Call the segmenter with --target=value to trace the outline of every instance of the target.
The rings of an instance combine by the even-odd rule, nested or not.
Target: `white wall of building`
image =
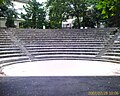
[[[69,19],[64,22],[62,22],[62,28],[72,28],[73,26],[74,20],[76,19]]]
[[[24,9],[23,8],[24,5],[25,7],[26,3],[14,1],[12,1],[12,2],[14,6],[14,8],[15,8],[17,13],[21,14],[22,13],[20,12],[25,13]],[[0,27],[7,27],[5,26],[6,20],[6,18],[0,18]],[[20,20],[18,19],[14,21],[14,25],[15,24],[17,28],[19,28],[19,24]],[[20,14],[18,17],[20,18]]]
[[[7,27],[5,26],[6,20],[6,18],[0,18],[0,27]],[[21,20],[15,20],[14,23],[17,29],[18,27],[19,29],[19,24]]]
[[[14,6],[14,7],[19,14],[20,14],[22,13],[20,12],[25,13],[24,9],[23,8],[24,5],[25,7],[26,3],[19,2],[13,1],[12,2]]]
[[[5,25],[6,19],[1,19],[0,17],[0,27],[7,27]]]

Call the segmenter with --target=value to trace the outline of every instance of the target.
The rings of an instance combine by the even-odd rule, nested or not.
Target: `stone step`
[[[113,53],[120,53],[120,50],[114,49],[116,50],[111,50],[107,51],[108,53],[112,52]]]
[[[59,37],[64,37],[62,38],[71,37],[71,38],[74,37],[72,38],[77,37],[89,37],[93,36],[93,37],[95,36],[100,37],[98,36],[103,37],[109,37],[109,35],[105,35],[99,34],[101,35],[91,34],[66,34],[68,33],[64,34],[62,34],[58,33],[60,34],[50,33],[38,34],[36,33],[37,34],[33,33],[29,34],[31,33],[28,33],[24,34],[14,34],[14,36],[23,37],[24,39],[25,35],[27,37],[56,37],[54,36]],[[6,34],[5,36],[7,36]],[[34,34],[35,34],[35,35],[34,36]]]
[[[81,43],[92,44],[90,43],[95,44],[105,44],[107,42],[99,41],[92,41],[94,42],[90,41],[81,41],[79,40],[80,41],[75,40],[77,41],[73,40],[75,41],[71,40],[66,41],[68,40],[64,41],[60,40],[59,41],[53,40],[54,41],[49,41],[45,40],[47,41],[41,40],[26,40],[22,42],[34,42],[47,43]]]
[[[26,49],[30,52],[54,52],[59,51],[57,52],[61,51],[60,52],[62,51],[65,52],[63,51],[68,52],[73,52],[71,51],[78,52],[97,52],[101,50],[99,49],[83,49],[75,48],[77,49],[73,48],[74,49],[70,48],[72,49],[66,48],[58,48],[60,49],[52,48],[45,48],[47,49],[43,48],[42,48],[28,49],[30,48]]]
[[[6,43],[13,44],[14,44],[13,40],[12,42],[11,39],[2,39],[4,40],[0,40],[0,44]]]
[[[120,42],[116,43],[115,42],[113,46],[117,47],[120,46]]]
[[[110,35],[105,33],[104,34],[102,33],[74,33],[76,32],[72,33],[67,33],[69,32],[63,33],[64,32],[58,33],[60,32],[56,33],[49,32],[47,33],[48,32],[44,33],[39,32],[39,33],[34,32],[30,33],[31,32],[27,32],[21,33],[23,32],[18,33],[16,32],[14,33],[12,32],[14,36],[18,36],[23,37],[25,36],[30,37],[37,37],[42,36],[46,37],[55,36],[60,37],[58,36],[64,37],[68,37],[81,36],[86,36],[84,37],[89,36],[87,37],[93,36],[97,36],[106,37]],[[5,36],[10,36],[8,35],[7,35]],[[2,35],[1,34],[1,36],[2,36]]]
[[[119,50],[120,48],[120,46],[112,46],[108,49],[111,50]]]
[[[99,36],[97,35],[104,36],[109,36],[109,34],[104,32],[105,33],[97,32],[93,33],[89,32],[61,32],[63,31],[59,32],[42,32],[44,33],[40,32],[42,31],[36,32],[32,31],[34,32],[14,32],[16,33],[12,32],[14,36],[20,36],[24,37],[26,35],[29,37],[33,36],[31,37],[45,36],[60,36],[64,37],[71,36]],[[5,34],[6,36],[8,35],[6,34]]]
[[[102,58],[111,59],[115,59],[120,61],[120,56],[108,56],[104,55],[103,57],[102,55]]]
[[[34,43],[34,46],[33,44],[32,46],[33,43],[27,43],[23,45],[27,48],[58,48],[56,49],[62,48],[66,48],[67,50],[67,46],[69,48],[74,48],[72,49],[76,48],[80,49],[79,48],[81,49],[86,48],[84,49],[99,49],[104,47],[104,44],[44,44]],[[36,45],[37,44],[39,45]],[[89,47],[90,48],[88,48],[88,47]]]
[[[52,45],[58,44],[56,45],[61,44],[59,45],[64,44],[73,44],[76,45],[74,44],[78,45],[76,44],[80,45],[84,45],[82,44],[89,45],[106,45],[106,42],[72,42],[68,41],[70,42],[65,42],[61,41],[57,42],[51,41],[53,42],[48,42],[44,41],[46,42],[42,41],[44,42],[40,41],[22,41],[22,44],[27,45],[25,44],[29,45],[27,44],[33,44],[38,45],[36,44],[40,45],[47,44],[49,45],[54,44]],[[3,44],[2,42],[1,44]],[[7,44],[9,44],[8,42]]]
[[[49,52],[31,52],[32,55],[54,55],[58,54],[59,55],[63,54],[66,55],[64,54],[69,55],[73,54],[78,55],[97,55],[99,53],[97,52],[78,52],[80,51],[76,52],[72,51],[71,52],[65,51],[60,51],[62,52],[58,51],[54,52],[53,50],[53,52],[51,51]]]
[[[45,55],[47,56],[39,55],[35,56],[35,61],[36,59],[39,60],[61,60],[62,59],[63,60],[68,59],[72,60],[75,59],[73,60],[77,59],[79,60],[80,59],[92,59],[96,56],[94,55],[77,55],[73,54],[69,55],[59,54],[60,55],[57,54],[55,55]]]
[[[6,53],[4,54],[0,54],[0,59],[3,58],[14,57],[18,57],[27,56],[23,53],[17,53],[19,54],[15,53],[8,53],[10,54]]]
[[[120,58],[120,53],[110,52],[106,52],[108,53],[104,53],[104,55],[111,56],[119,56]]]
[[[26,49],[35,49],[33,48],[38,49],[101,49],[101,47],[97,46],[91,46],[87,47],[83,46],[76,46],[78,47],[71,46],[67,47],[63,46],[58,47],[60,46],[52,47],[54,46],[46,46],[34,45],[30,44],[32,45],[25,45]]]
[[[66,39],[62,38],[37,38],[33,39],[32,37],[32,39],[28,38],[23,39],[22,37],[21,39],[18,40],[25,41],[49,41],[47,42],[53,41],[57,41],[55,42],[60,41],[69,42],[70,41],[74,41],[81,42],[79,41],[84,42],[106,42],[108,40],[106,39],[101,39],[97,38],[99,39],[87,38],[69,38],[71,39],[64,38]]]
[[[102,40],[97,39],[93,39],[92,37],[92,39],[88,38],[89,39],[85,38],[80,38],[76,39],[75,37],[75,39],[71,39],[61,38],[62,39],[56,38],[46,38],[48,39],[42,38],[38,38],[32,39],[34,38],[31,39],[27,38],[23,39],[23,38],[19,40],[27,40],[25,41],[29,40],[33,41],[37,41],[50,42],[54,41],[57,42],[61,41],[66,42],[75,42],[73,41],[78,42],[104,42],[106,41],[102,39]]]
[[[17,47],[0,47],[0,51],[19,51],[22,50]]]
[[[18,53],[22,53],[22,51],[20,50],[3,50],[1,51],[0,49],[0,55],[3,54],[11,54]]]
[[[3,47],[9,45],[7,46],[13,45],[14,47],[13,42],[3,42],[1,43],[0,41],[0,47]]]
[[[5,66],[7,66],[13,64],[21,63],[25,62],[29,62],[30,61],[28,57],[26,56],[22,56],[24,57],[15,57],[1,58],[0,61],[0,65],[4,67]]]
[[[23,42],[24,46],[26,44],[33,44],[46,45],[52,45],[50,46],[54,45],[58,46],[57,45],[59,46],[64,45],[72,45],[75,46],[73,45],[77,46],[75,45],[84,46],[102,46],[106,44],[104,43],[99,42],[97,43],[92,42],[94,43],[92,43],[88,42],[90,43],[86,42],[88,43],[84,42],[34,42],[31,41],[27,42]]]
[[[0,44],[0,48],[8,48],[19,47],[13,44],[7,45],[9,44],[2,44],[1,46]]]

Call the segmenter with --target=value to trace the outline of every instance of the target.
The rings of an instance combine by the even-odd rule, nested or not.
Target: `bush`
[[[8,29],[10,27],[15,28],[14,22],[13,18],[7,18],[7,20],[5,24]]]

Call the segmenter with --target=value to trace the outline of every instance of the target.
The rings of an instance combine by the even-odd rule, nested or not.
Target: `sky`
[[[41,3],[43,2],[46,2],[48,0],[36,0]]]
[[[23,12],[21,13],[25,13],[25,11],[23,9],[23,5],[26,5],[24,4],[19,2],[18,4],[18,2],[14,2],[14,8],[17,9],[18,14],[19,13]],[[35,0],[38,2],[43,3],[41,2],[46,2],[48,0]]]

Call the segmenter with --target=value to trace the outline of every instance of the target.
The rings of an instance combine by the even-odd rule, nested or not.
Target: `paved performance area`
[[[120,77],[1,77],[0,80],[0,96],[120,96]]]
[[[7,76],[120,76],[120,64],[112,63],[108,62],[92,61],[76,60],[50,60],[48,61],[44,61],[32,62],[22,63],[11,65],[4,67],[3,71],[6,75]]]

